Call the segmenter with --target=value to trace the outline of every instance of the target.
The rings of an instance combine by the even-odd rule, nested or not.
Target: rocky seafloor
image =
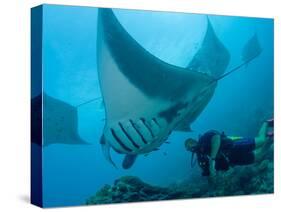
[[[113,185],[104,185],[97,193],[86,200],[87,205],[95,204],[118,203],[127,202],[165,200],[189,198],[211,197],[220,196],[243,195],[258,194],[273,193],[274,190],[273,185],[273,144],[263,161],[257,164],[245,166],[235,167],[232,168],[226,172],[217,174],[215,182],[210,183],[206,177],[202,177],[194,176],[183,182],[164,187],[155,186],[144,182],[136,176],[124,176],[116,180]]]

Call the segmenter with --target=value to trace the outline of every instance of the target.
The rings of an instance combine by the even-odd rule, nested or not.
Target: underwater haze
[[[209,19],[217,36],[229,52],[230,56],[230,61],[225,72],[227,72],[241,63],[243,49],[248,40],[257,33],[262,50],[261,54],[247,65],[218,81],[217,87],[210,101],[203,111],[191,125],[192,132],[185,132],[173,131],[164,144],[160,146],[159,150],[138,157],[134,165],[129,170],[121,167],[123,156],[111,150],[112,158],[117,165],[117,169],[109,163],[104,156],[100,143],[100,139],[104,128],[106,115],[99,81],[97,55],[98,8],[49,5],[43,5],[43,87],[45,94],[50,97],[68,104],[70,114],[77,109],[77,145],[66,141],[69,137],[62,135],[63,142],[56,142],[52,136],[44,135],[43,148],[43,199],[45,207],[80,205],[86,204],[87,200],[106,185],[113,185],[116,180],[125,176],[134,176],[151,185],[163,187],[173,186],[188,182],[196,189],[196,183],[207,181],[206,177],[201,176],[201,171],[197,165],[191,169],[191,153],[187,152],[184,146],[184,142],[188,137],[196,138],[208,130],[213,129],[223,132],[227,135],[236,136],[255,137],[263,121],[273,116],[273,20],[269,19],[181,13],[145,11],[114,9],[114,13],[122,25],[135,40],[149,52],[161,60],[173,65],[185,68],[199,49],[203,41]],[[66,112],[60,107],[54,107],[48,115],[46,110],[43,116],[54,116]],[[57,131],[60,126],[49,126],[49,132]],[[246,192],[229,194],[250,194]],[[64,123],[71,125],[69,120]],[[128,55],[128,61],[133,55]],[[33,97],[39,94],[32,93]]]

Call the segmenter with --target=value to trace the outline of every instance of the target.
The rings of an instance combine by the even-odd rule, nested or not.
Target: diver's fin
[[[122,166],[124,169],[128,169],[131,168],[135,161],[136,161],[137,155],[125,155],[122,165]]]
[[[193,132],[192,131],[191,127],[187,124],[185,123],[189,123],[188,122],[184,120],[181,122],[176,126],[175,131],[189,132]]]
[[[102,135],[100,141],[100,145],[101,143],[103,153],[107,161],[108,161],[116,168],[117,168],[116,164],[113,161],[110,154],[110,147],[109,143],[105,140],[104,135]]]
[[[274,118],[271,118],[265,121],[267,122],[269,127],[274,127]]]

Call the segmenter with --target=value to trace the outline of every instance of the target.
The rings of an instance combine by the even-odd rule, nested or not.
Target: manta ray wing
[[[216,84],[215,82],[210,86],[214,79],[210,76],[206,74],[175,66],[166,63],[151,54],[146,50],[132,38],[119,22],[111,9],[99,9],[98,26],[98,69],[102,95],[103,95],[106,115],[106,121],[103,133],[103,145],[107,144],[119,153],[130,155],[144,154],[154,150],[160,146],[175,127],[181,122],[184,117],[187,122],[189,116],[193,117],[196,111],[208,102],[213,94]]]
[[[200,48],[195,55],[188,66],[189,69],[194,69],[197,71],[204,72],[216,78],[222,75],[225,71],[229,63],[230,59],[230,55],[228,51],[221,41],[219,39],[216,34],[209,18],[207,18],[207,29],[202,43]]]
[[[207,29],[202,43],[200,48],[194,56],[188,66],[188,69],[199,71],[207,74],[216,78],[224,74],[228,66],[230,59],[230,53],[217,36],[210,21],[207,17]],[[176,130],[188,132],[191,131],[189,124],[196,120],[196,119],[201,113],[204,109],[210,100],[214,93],[214,89],[207,89],[203,92],[209,93],[207,95],[203,95],[199,94],[197,98],[202,98],[199,105],[198,103],[192,110],[192,111],[176,128]]]
[[[256,57],[262,52],[262,48],[261,48],[257,33],[255,33],[247,42],[244,47],[242,53],[242,61],[247,63],[252,60],[252,59]]]
[[[64,144],[89,144],[80,138],[78,131],[78,116],[77,109],[69,104],[60,100],[54,98],[44,93],[43,96],[43,146],[48,146],[48,145],[57,143]]]

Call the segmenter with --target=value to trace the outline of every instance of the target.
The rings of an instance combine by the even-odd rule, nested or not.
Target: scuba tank
[[[203,135],[199,135],[198,141],[198,145],[194,151],[192,152],[191,161],[191,165],[192,169],[195,166],[196,162],[194,155],[196,154],[197,158],[197,162],[202,171],[202,176],[209,176],[210,174],[209,168],[211,145],[211,137],[212,137],[216,134],[220,134],[221,136],[221,144],[220,149],[216,157],[215,162],[215,169],[218,171],[224,171],[228,170],[230,166],[229,161],[227,156],[228,150],[230,147],[232,143],[231,139],[226,136],[224,132],[220,133],[216,131],[212,130],[210,130]]]

